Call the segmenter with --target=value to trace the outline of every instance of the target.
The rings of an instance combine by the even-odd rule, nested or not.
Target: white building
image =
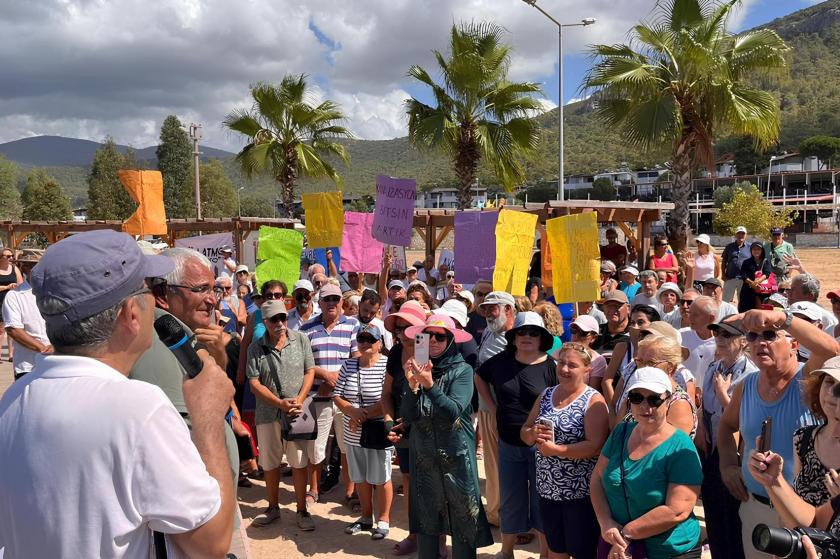
[[[439,208],[458,208],[457,189],[453,187],[439,187],[424,192],[417,190],[416,208],[423,208],[432,209]],[[487,188],[478,186],[471,188],[472,198],[472,207],[483,207],[487,202]]]

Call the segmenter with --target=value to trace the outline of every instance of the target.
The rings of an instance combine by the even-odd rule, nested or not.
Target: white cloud
[[[358,138],[379,140],[405,136],[407,132],[407,120],[403,103],[411,95],[402,89],[396,89],[381,95],[362,93],[354,93],[334,92],[333,99],[340,104],[349,117],[351,129]]]

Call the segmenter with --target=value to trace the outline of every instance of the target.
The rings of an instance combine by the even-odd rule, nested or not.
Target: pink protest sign
[[[374,213],[344,212],[344,229],[341,250],[342,270],[366,273],[376,273],[381,272],[383,248],[383,244],[371,237],[371,228],[374,221]]]
[[[372,237],[384,243],[399,246],[410,246],[413,232],[413,220],[416,197],[416,180],[395,178],[379,174],[376,179],[376,195],[375,210],[372,231]]]

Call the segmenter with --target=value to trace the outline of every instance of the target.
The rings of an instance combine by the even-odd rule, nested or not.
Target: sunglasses
[[[753,332],[749,332],[745,335],[748,342],[753,343],[759,340],[760,337],[764,341],[771,342],[771,343],[782,337],[790,337],[783,334],[781,336],[777,331],[767,330],[760,333]]]
[[[280,313],[268,319],[272,324],[276,324],[280,322],[285,322],[287,317],[285,314]]]
[[[302,291],[295,293],[294,297],[296,301],[300,302],[310,300],[312,295],[307,291]]]
[[[583,331],[580,327],[572,325],[570,329],[571,334],[575,335],[584,336],[588,335],[592,332]]]
[[[536,327],[526,326],[520,328],[516,330],[516,336],[540,337],[542,332]]]
[[[361,336],[357,336],[357,342],[361,344],[372,344],[377,342],[378,340],[373,337],[374,336],[366,335],[359,335]]]
[[[3,258],[10,259],[10,260],[14,258],[13,255],[14,254],[4,253],[1,255]]]
[[[424,332],[430,336],[430,339],[433,339],[438,342],[443,342],[447,340],[448,338],[448,334],[444,333],[440,333]]]
[[[281,300],[285,298],[285,294],[281,292],[272,292],[268,293],[264,293],[261,297],[267,300]]]
[[[324,302],[327,303],[337,303],[342,299],[338,296],[328,296],[320,299]]]
[[[685,306],[690,306],[693,304],[694,300],[692,299],[680,299],[679,302],[680,305]]]
[[[650,395],[646,397],[640,393],[636,392],[630,392],[627,398],[630,403],[634,405],[639,405],[646,401],[649,407],[654,408],[654,409],[659,407],[667,400],[661,396],[663,395]]]

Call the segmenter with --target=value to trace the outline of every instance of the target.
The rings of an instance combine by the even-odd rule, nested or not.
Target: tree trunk
[[[472,205],[472,189],[475,178],[480,155],[475,137],[475,130],[473,124],[467,123],[461,125],[461,132],[456,153],[454,159],[455,172],[458,179],[458,190],[457,195],[458,205],[458,209],[469,209]]]
[[[692,187],[691,174],[692,169],[691,158],[689,151],[689,145],[684,136],[674,151],[671,170],[673,178],[672,191],[672,201],[675,207],[671,213],[668,223],[668,239],[674,252],[679,255],[685,250],[690,227],[689,220],[689,205]]]
[[[286,165],[281,175],[278,179],[281,185],[281,198],[283,205],[283,217],[291,219],[294,218],[294,209],[295,183],[297,176],[297,154],[293,146],[286,147]]]

